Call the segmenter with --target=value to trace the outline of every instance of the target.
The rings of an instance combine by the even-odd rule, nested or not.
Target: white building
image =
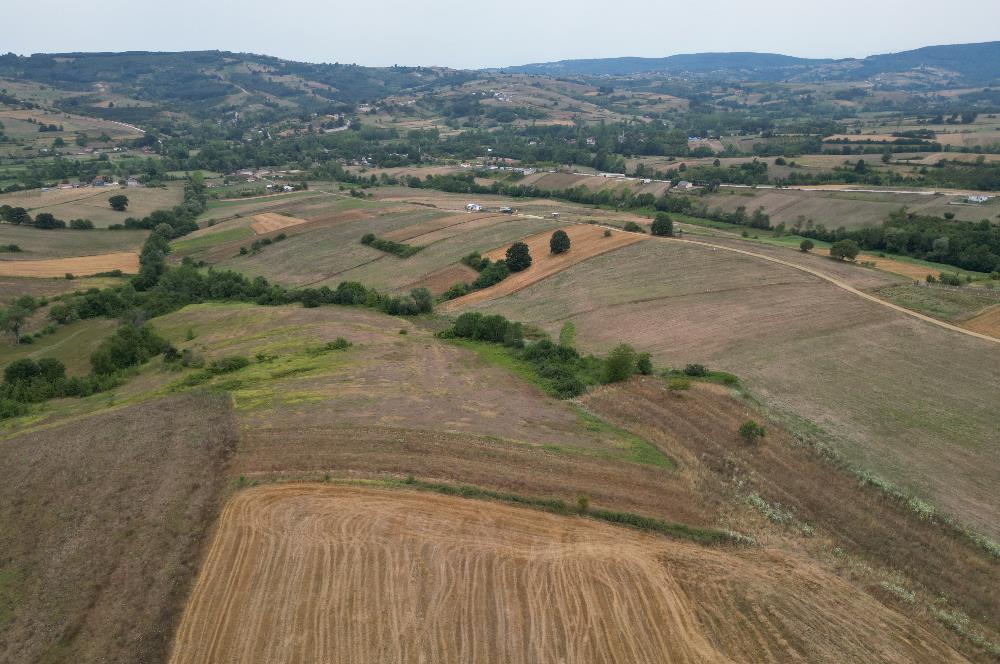
[[[971,195],[966,198],[968,203],[979,204],[984,203],[988,201],[990,197],[985,195]]]
[[[470,212],[478,212],[482,210],[482,206],[476,203],[468,203],[465,207],[466,210]]]

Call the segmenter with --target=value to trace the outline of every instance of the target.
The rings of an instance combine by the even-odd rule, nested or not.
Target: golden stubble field
[[[327,485],[281,484],[254,488],[235,495],[227,504],[178,629],[170,663],[243,662],[493,662],[509,664],[544,662],[717,662],[786,660],[796,655],[788,640],[794,633],[824,633],[805,653],[809,661],[958,662],[966,660],[908,620],[818,568],[796,563],[776,552],[753,558],[636,533],[582,519],[417,492]],[[739,642],[716,643],[711,624],[737,622],[742,629]]]

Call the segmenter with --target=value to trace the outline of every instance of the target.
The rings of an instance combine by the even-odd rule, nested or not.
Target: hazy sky
[[[36,52],[215,49],[259,53],[312,62],[354,62],[367,65],[418,64],[472,68],[502,66],[572,58],[666,55],[709,51],[762,51],[809,57],[855,57],[939,44],[1000,40],[1000,0],[950,0],[942,4],[921,0],[756,0],[614,2],[607,0],[503,0],[488,2],[457,0],[380,0],[376,2],[305,0],[287,2],[244,0],[240,2],[103,0],[97,5],[40,0],[8,13],[0,51],[27,54]]]

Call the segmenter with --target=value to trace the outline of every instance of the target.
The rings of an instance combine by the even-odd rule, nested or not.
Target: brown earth
[[[0,485],[0,663],[44,662],[52,664],[164,662],[176,622],[196,573],[205,534],[218,513],[226,457],[235,443],[236,431],[225,397],[191,394],[155,400],[143,406],[122,408],[60,426],[9,437],[0,443],[0,465],[5,479]]]
[[[495,214],[467,213],[451,214],[386,233],[383,237],[387,239],[399,242],[415,239],[455,226],[459,226],[488,219],[494,220],[501,215]],[[423,242],[417,242],[413,244],[426,244]]]
[[[1000,339],[1000,305],[992,307],[986,311],[972,318],[959,323],[960,326],[973,331],[992,336],[996,338]]]
[[[442,294],[455,284],[473,282],[479,274],[475,270],[463,264],[458,264],[445,267],[435,271],[408,286],[410,288],[425,287],[435,296]]]
[[[802,661],[961,662],[965,659],[913,622],[820,569],[772,551],[742,555],[630,532],[612,526],[504,506],[413,492],[332,486],[292,484],[260,487],[237,494],[226,507],[176,636],[170,664],[217,662],[501,662],[508,664],[543,662],[671,662]]]
[[[271,212],[255,214],[252,218],[251,228],[259,235],[306,223],[307,220]]]
[[[552,232],[546,231],[523,239],[528,246],[533,262],[527,269],[513,274],[494,286],[474,292],[443,304],[440,309],[444,311],[454,311],[463,307],[512,294],[550,276],[588,259],[647,239],[645,235],[613,231],[610,237],[604,237],[605,229],[596,225],[584,224],[576,224],[563,227],[571,241],[570,251],[558,255],[550,253],[549,244]],[[492,260],[503,259],[509,245],[492,250],[484,255]]]
[[[118,270],[128,274],[138,273],[139,257],[137,252],[117,252],[90,256],[38,260],[0,261],[0,276],[25,277],[40,277],[44,278],[61,277],[68,273],[80,276],[85,276]]]

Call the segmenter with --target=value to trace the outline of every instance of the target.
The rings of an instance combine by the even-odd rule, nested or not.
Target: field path
[[[558,664],[674,664],[795,661],[966,662],[958,654],[902,616],[820,569],[774,552],[743,555],[641,533],[585,519],[424,492],[325,484],[269,484],[236,493],[227,504],[178,628],[169,664],[350,662],[408,664]],[[805,643],[802,634],[824,634],[824,638]]]
[[[698,245],[745,255],[757,258],[789,267],[802,271],[822,279],[853,294],[880,305],[897,311],[907,315],[952,331],[994,343],[1000,343],[999,339],[945,322],[881,299],[858,289],[841,280],[815,269],[796,263],[758,253],[703,241],[671,238],[667,241]]]

